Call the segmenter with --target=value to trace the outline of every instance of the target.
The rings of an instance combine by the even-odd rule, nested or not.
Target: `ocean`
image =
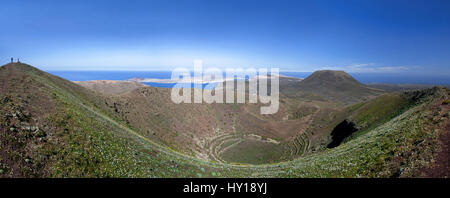
[[[144,78],[167,79],[171,79],[172,71],[46,71],[52,74],[66,79],[72,81],[110,80],[127,80],[133,78]],[[392,74],[370,73],[351,73],[349,74],[362,83],[368,84],[375,83],[398,84],[419,84],[442,85],[450,85],[450,75],[433,76],[405,74]],[[281,75],[300,78],[306,78],[313,72],[280,72]],[[155,87],[162,87],[169,88],[173,87],[176,83],[161,83],[147,82],[143,84]],[[207,84],[201,84],[202,88],[205,88]],[[195,87],[200,87],[200,85],[192,84]]]

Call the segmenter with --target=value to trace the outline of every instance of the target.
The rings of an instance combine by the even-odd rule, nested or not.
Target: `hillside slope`
[[[123,81],[103,80],[95,80],[93,81],[75,81],[73,82],[84,87],[106,94],[119,94],[134,90],[134,89],[147,86],[143,84],[138,82]]]
[[[176,175],[181,176],[194,176],[200,171],[200,167],[192,164],[193,159],[179,155],[144,138],[130,129],[112,114],[104,104],[102,97],[91,91],[68,81],[41,71],[25,64],[14,63],[0,67],[0,126],[0,177],[147,177]],[[180,172],[181,166],[185,171]]]
[[[275,115],[259,115],[261,104],[175,104],[170,100],[170,89],[165,88],[143,87],[123,94],[108,97],[106,103],[117,116],[121,118],[142,135],[183,153],[207,160],[222,161],[220,154],[226,151],[238,150],[230,144],[234,143],[246,147],[247,144],[258,146],[264,145],[262,149],[268,147],[280,151],[284,145],[279,143],[291,141],[296,136],[305,132],[317,112],[322,110],[320,106],[329,111],[326,107],[329,103],[314,103],[284,98],[279,110]],[[266,163],[272,161],[280,161],[282,156],[278,153],[273,153],[266,160],[264,155],[258,160],[252,160],[254,155],[247,155],[240,162],[249,162]],[[234,161],[235,157],[228,155],[227,160]],[[229,145],[223,147],[220,145]]]
[[[383,102],[369,101],[353,108],[346,118],[366,125],[361,125],[362,132],[348,139],[335,148],[322,150],[285,162],[264,165],[230,164],[203,160],[176,152],[165,146],[156,143],[132,128],[106,104],[107,98],[64,79],[50,75],[28,65],[14,63],[0,67],[0,177],[418,177],[437,176],[448,176],[448,141],[445,141],[449,133],[449,89],[437,88],[405,93],[412,102],[407,104],[403,110],[395,114],[376,107]],[[366,113],[379,115],[380,119],[366,119]],[[324,131],[320,137],[330,137]],[[157,129],[149,128],[151,134]],[[392,101],[389,97],[380,100]]]
[[[321,70],[322,71],[317,71],[312,74],[305,79],[299,82],[297,87],[293,87],[291,92],[297,91],[314,94],[322,97],[328,100],[345,104],[349,104],[359,102],[361,101],[383,93],[384,91],[373,88],[367,86],[360,83],[352,77],[343,71]]]

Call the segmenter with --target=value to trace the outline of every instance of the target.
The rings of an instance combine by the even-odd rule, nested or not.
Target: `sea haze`
[[[172,71],[48,71],[49,73],[66,79],[72,81],[110,80],[127,80],[133,78],[143,78],[166,79],[171,79]],[[397,84],[419,84],[442,85],[450,85],[450,76],[429,76],[425,75],[421,76],[416,74],[398,74],[376,73],[349,73],[357,80],[366,84],[376,83]],[[300,78],[306,78],[313,72],[280,72],[281,75]],[[145,82],[143,83],[153,87],[160,87],[169,88],[173,87],[176,83],[165,83]],[[193,84],[198,89],[201,85]],[[205,88],[207,84],[203,84],[201,88]]]

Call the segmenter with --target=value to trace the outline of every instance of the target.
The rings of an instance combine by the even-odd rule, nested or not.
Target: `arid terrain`
[[[18,63],[11,63],[0,67],[0,177],[448,177],[450,168],[448,163],[450,122],[450,91],[444,87],[377,85],[364,85],[345,72],[328,70],[317,71],[305,79],[280,77],[280,108],[276,114],[264,115],[259,113],[260,107],[266,105],[261,103],[229,104],[174,104],[170,98],[170,89],[150,87],[137,82],[125,81],[96,81],[72,82],[41,71],[29,65]]]

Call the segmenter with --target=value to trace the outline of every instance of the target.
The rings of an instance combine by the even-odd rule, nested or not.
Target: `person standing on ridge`
[[[20,59],[18,57],[17,59],[17,63],[20,63]]]
[[[11,63],[13,63],[13,58],[11,58]]]

